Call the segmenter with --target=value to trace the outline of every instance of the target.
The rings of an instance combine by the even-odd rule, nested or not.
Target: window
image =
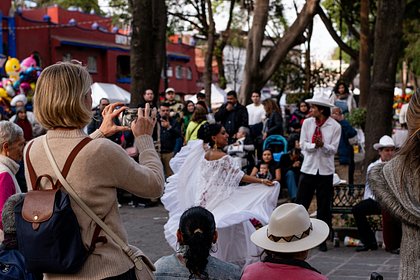
[[[62,61],[65,62],[70,62],[72,59],[72,57],[70,53],[65,53],[64,55],[63,53]]]
[[[183,77],[183,70],[182,66],[176,66],[175,71],[175,75],[176,79],[182,79]]]
[[[168,66],[167,71],[167,77],[173,77],[173,70],[171,66]]]
[[[188,80],[192,80],[192,71],[190,67],[186,67],[185,70],[185,76]]]
[[[89,73],[97,73],[97,66],[96,57],[92,56],[89,56],[87,60],[87,69]]]
[[[130,77],[130,58],[129,56],[121,55],[117,57],[117,78],[125,78]]]

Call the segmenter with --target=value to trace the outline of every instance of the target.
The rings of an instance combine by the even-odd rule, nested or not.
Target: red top
[[[266,262],[257,262],[246,267],[240,280],[270,279],[271,280],[326,280],[327,277],[312,270],[296,266],[282,264],[278,264]]]

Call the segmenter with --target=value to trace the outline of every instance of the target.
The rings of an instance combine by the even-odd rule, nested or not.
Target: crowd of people
[[[71,207],[78,221],[83,244],[93,249],[79,270],[71,274],[44,273],[31,275],[30,279],[138,279],[141,269],[133,255],[142,256],[141,263],[159,279],[327,279],[305,261],[309,250],[318,246],[321,251],[328,251],[326,240],[332,229],[331,207],[334,174],[338,173],[348,183],[353,184],[354,168],[353,138],[357,138],[357,132],[345,118],[357,106],[345,83],[338,83],[333,96],[318,94],[309,99],[299,101],[290,117],[285,119],[276,101],[269,99],[262,101],[260,92],[253,92],[249,106],[240,105],[235,91],[228,91],[225,104],[217,109],[206,103],[204,93],[197,94],[197,102],[188,101],[184,103],[177,100],[175,88],[165,89],[165,99],[160,100],[150,88],[146,90],[136,112],[137,116],[127,126],[121,117],[128,107],[104,98],[92,113],[91,77],[83,66],[75,62],[62,62],[47,67],[39,77],[34,96],[34,115],[26,111],[24,100],[16,106],[16,117],[10,121],[0,121],[0,201],[2,240],[1,250],[22,261],[16,236],[19,227],[11,218],[14,204],[25,203],[25,190],[36,190],[34,182],[48,188],[48,182],[32,179],[33,174],[47,174],[52,182],[58,180],[45,150],[48,145],[58,166],[62,167],[78,145],[86,139],[90,140],[66,170],[66,180],[78,196],[122,241],[124,246],[90,218],[79,204],[72,203]],[[420,268],[417,242],[420,232],[419,185],[420,109],[420,91],[416,92],[407,109],[407,140],[394,158],[396,146],[391,136],[384,136],[374,146],[381,158],[369,166],[364,200],[352,209],[363,244],[356,251],[375,250],[379,247],[366,219],[367,214],[382,214],[385,241],[388,251],[401,253],[400,279],[414,279]],[[157,205],[160,199],[170,216],[164,227],[165,238],[175,251],[173,255],[162,257],[153,265],[139,249],[128,245],[127,236],[118,211],[121,206],[118,196],[120,189],[132,194],[132,206],[138,206],[141,198],[145,205]],[[316,198],[316,218],[310,218],[308,211],[315,194]],[[280,147],[265,147],[269,138],[280,137]],[[24,167],[25,188],[21,187],[17,176],[20,166]],[[279,197],[285,195],[289,201],[277,207]],[[401,230],[401,237],[395,236],[395,227]]]

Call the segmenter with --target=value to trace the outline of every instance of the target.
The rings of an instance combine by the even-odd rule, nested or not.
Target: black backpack
[[[31,142],[28,147],[26,153],[26,161],[33,190],[27,193],[24,200],[15,206],[15,216],[18,245],[19,250],[25,258],[26,262],[26,268],[30,271],[36,273],[46,273],[69,274],[76,273],[81,268],[89,254],[94,250],[95,244],[99,241],[98,236],[100,231],[100,227],[96,227],[90,248],[88,250],[84,245],[81,236],[79,225],[76,217],[71,207],[69,195],[61,189],[61,184],[58,180],[54,183],[52,177],[46,174],[37,177],[29,157],[29,152],[33,142]],[[66,177],[74,159],[81,149],[93,139],[85,138],[73,149],[65,163],[61,174]],[[53,189],[41,189],[41,179],[46,178],[50,183]]]

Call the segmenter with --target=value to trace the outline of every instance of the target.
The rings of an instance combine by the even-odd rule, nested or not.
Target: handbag
[[[139,249],[133,246],[126,244],[118,235],[113,232],[111,228],[104,223],[80,198],[74,190],[61,173],[48,145],[46,137],[43,137],[43,144],[49,160],[57,177],[67,192],[89,217],[93,219],[97,225],[101,227],[104,232],[115,241],[126,254],[133,262],[135,266],[137,279],[145,280],[154,279],[153,271],[156,270],[153,264],[147,256]]]
[[[27,270],[36,273],[46,273],[69,274],[76,273],[83,265],[90,252],[93,251],[97,237],[96,232],[93,237],[91,246],[88,250],[83,243],[78,222],[76,216],[73,212],[68,194],[61,191],[61,181],[59,180],[54,183],[52,177],[46,174],[37,177],[29,157],[29,152],[33,142],[31,142],[28,147],[26,153],[26,161],[33,190],[27,193],[24,200],[16,205],[14,209],[18,245],[18,249],[25,258]],[[66,161],[63,170],[64,176],[67,176],[74,159],[79,152],[91,139],[87,138],[79,143],[72,151]],[[41,189],[41,180],[45,181],[46,178],[50,183],[53,189]]]

